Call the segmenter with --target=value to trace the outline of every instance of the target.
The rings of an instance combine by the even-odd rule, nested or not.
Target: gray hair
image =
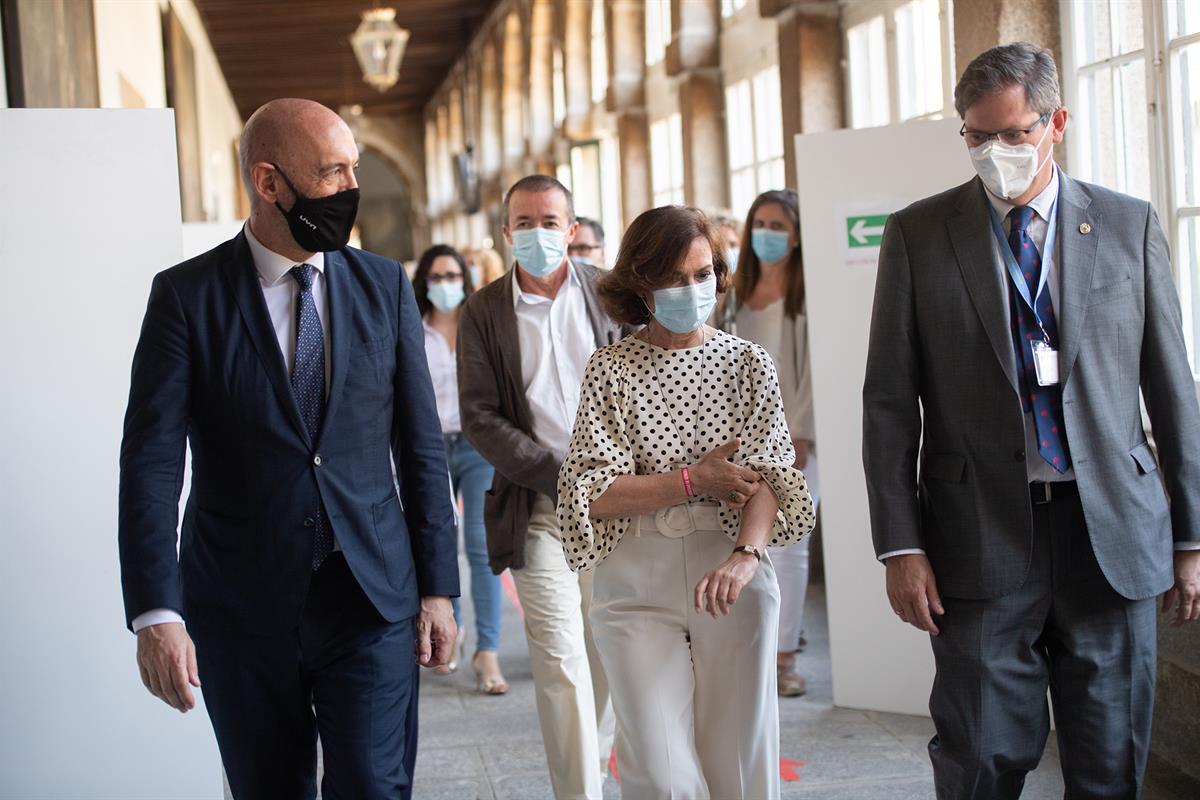
[[[1050,50],[1025,42],[1018,42],[992,48],[979,55],[967,66],[954,90],[955,108],[960,118],[965,117],[966,110],[983,98],[1017,85],[1024,87],[1027,106],[1040,115],[1052,113],[1062,105],[1057,68]]]

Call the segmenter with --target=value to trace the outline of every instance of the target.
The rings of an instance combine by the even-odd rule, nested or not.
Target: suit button
[[[304,527],[309,528],[313,527],[315,523],[314,519],[310,517],[304,519],[303,524]]]
[[[313,462],[315,466],[319,466],[322,464],[322,460],[320,456],[316,455],[313,460]]]
[[[1023,462],[1025,459],[1025,452],[1022,448],[1014,452],[1014,459],[1019,462]]]

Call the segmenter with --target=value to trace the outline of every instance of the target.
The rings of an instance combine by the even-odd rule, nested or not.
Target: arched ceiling
[[[358,103],[369,114],[401,114],[421,111],[498,0],[394,0],[378,3],[373,0],[196,0],[215,52],[240,114],[245,118],[266,101],[281,96],[309,97],[334,109]],[[411,32],[401,64],[398,83],[384,94],[364,83],[348,39],[360,22],[361,10],[379,5],[395,8],[397,25]]]

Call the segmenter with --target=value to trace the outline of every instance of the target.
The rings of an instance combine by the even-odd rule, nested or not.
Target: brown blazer
[[[557,500],[557,481],[562,455],[542,447],[533,439],[531,414],[523,383],[519,339],[513,294],[514,280],[512,268],[504,276],[469,296],[460,318],[457,353],[457,369],[462,430],[468,441],[495,469],[493,484],[485,496],[484,515],[490,565],[497,575],[507,568],[519,569],[525,564],[525,537],[532,506],[538,493]],[[594,267],[575,265],[598,349],[619,340],[625,331],[603,311],[595,289],[600,272]]]

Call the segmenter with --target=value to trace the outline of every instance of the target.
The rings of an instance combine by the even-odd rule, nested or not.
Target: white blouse
[[[453,434],[461,432],[455,355],[449,343],[443,335],[423,321],[425,349],[443,434]]]
[[[743,440],[732,461],[758,471],[780,501],[769,544],[778,547],[797,541],[814,528],[815,514],[803,474],[792,466],[796,457],[785,418],[776,371],[772,359],[762,347],[718,330],[703,346],[669,351],[632,336],[596,351],[588,363],[570,447],[560,472],[558,515],[566,559],[574,571],[593,569],[615,546],[630,527],[632,518],[596,520],[589,516],[590,505],[620,476],[663,473],[696,463],[702,456],[736,436]],[[722,503],[718,514],[725,534],[736,541],[742,514]]]

